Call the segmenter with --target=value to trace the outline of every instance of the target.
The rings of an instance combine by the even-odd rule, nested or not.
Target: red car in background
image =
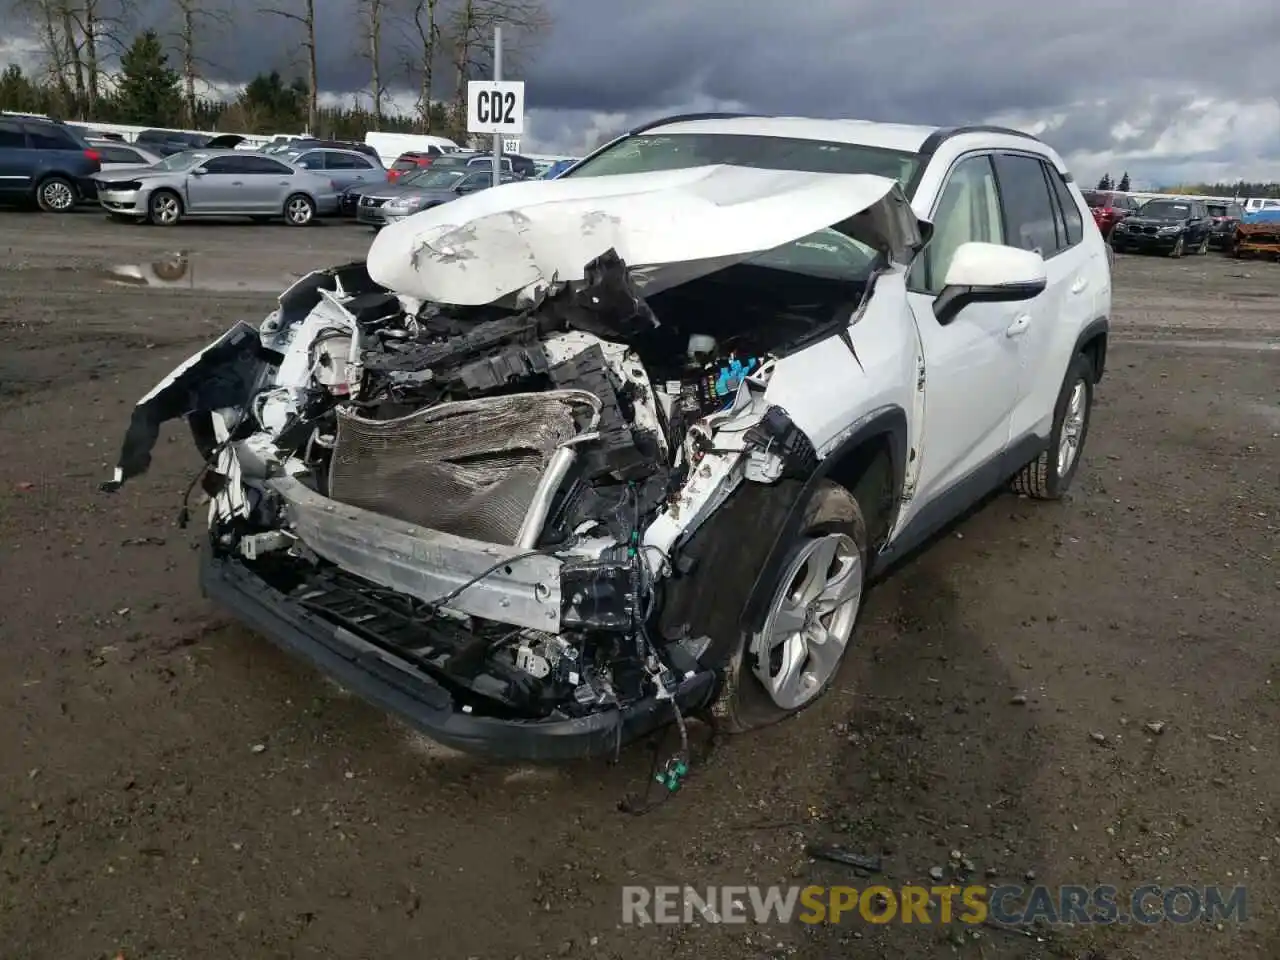
[[[438,148],[431,147],[426,150],[420,151],[406,151],[398,157],[388,170],[387,182],[396,182],[409,172],[416,172],[430,167],[435,160],[443,155],[443,151]]]
[[[1136,200],[1125,194],[1107,191],[1085,190],[1082,194],[1090,209],[1097,225],[1104,238],[1110,238],[1111,232],[1117,222],[1135,213],[1140,205]]]

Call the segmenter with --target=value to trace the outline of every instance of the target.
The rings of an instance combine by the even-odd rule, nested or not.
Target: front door
[[[184,202],[188,213],[200,215],[219,214],[234,210],[238,199],[242,193],[245,179],[243,171],[237,164],[237,158],[232,156],[214,156],[198,167],[199,173],[193,170],[187,177],[187,196]]]
[[[922,430],[914,452],[919,461],[911,497],[898,518],[903,526],[926,504],[969,480],[978,485],[991,473],[990,486],[998,482],[999,458],[1008,445],[1011,413],[1017,394],[1019,355],[1017,340],[1029,310],[1029,303],[973,303],[944,325],[933,314],[934,301],[945,285],[946,272],[957,249],[965,242],[1005,243],[1005,237],[992,161],[986,153],[961,158],[949,173],[933,211],[934,235],[908,273],[908,298],[919,332],[924,371]]]

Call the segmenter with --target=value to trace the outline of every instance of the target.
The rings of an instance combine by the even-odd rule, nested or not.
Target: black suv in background
[[[1118,253],[1135,250],[1160,252],[1177,258],[1186,253],[1208,253],[1212,225],[1204,201],[1187,198],[1156,198],[1145,202],[1136,213],[1116,223],[1111,236],[1112,247]]]
[[[1205,203],[1212,225],[1210,236],[1210,248],[1224,249],[1229,246],[1239,224],[1244,220],[1244,209],[1241,203],[1231,201],[1216,201],[1210,200]]]
[[[80,135],[67,125],[54,120],[0,113],[0,202],[15,203],[36,202],[42,210],[61,213],[72,211],[81,200],[96,199],[96,184],[90,177],[101,170],[101,157]]]

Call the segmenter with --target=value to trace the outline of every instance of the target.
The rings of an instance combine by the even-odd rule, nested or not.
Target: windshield
[[[169,171],[185,170],[209,158],[208,154],[191,151],[183,151],[171,155],[152,166],[152,170]]]
[[[1175,219],[1184,219],[1190,217],[1190,204],[1183,202],[1179,202],[1159,200],[1152,200],[1142,206],[1141,211],[1142,216],[1152,218]]]
[[[807,236],[760,254],[744,262],[749,265],[794,273],[816,278],[846,281],[861,281],[866,279],[877,258],[875,250],[845,235],[835,228],[825,228]]]
[[[1113,200],[1112,195],[1095,191],[1082,191],[1082,194],[1087,204],[1091,208],[1098,208],[1105,209],[1111,207]]]
[[[1230,215],[1226,204],[1216,204],[1210,203],[1206,205],[1208,213],[1211,217],[1226,217]]]
[[[421,188],[446,188],[452,186],[469,173],[465,167],[452,169],[436,169],[428,168],[419,173],[405,177],[401,181],[401,183]]]
[[[905,188],[919,167],[919,157],[913,153],[855,144],[765,136],[715,133],[689,133],[685,134],[639,135],[624,139],[567,174],[571,177],[612,175],[678,169],[714,164],[725,164],[768,169],[850,174],[872,174],[895,179]]]

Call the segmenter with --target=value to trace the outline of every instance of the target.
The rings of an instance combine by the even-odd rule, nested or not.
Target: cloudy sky
[[[526,57],[518,78],[528,81],[526,151],[577,152],[615,130],[666,113],[720,109],[940,124],[1001,122],[1040,134],[1069,158],[1081,181],[1128,170],[1136,181],[1280,179],[1280,107],[1275,65],[1280,62],[1280,10],[1274,0],[1160,0],[1080,0],[1070,5],[1017,0],[697,0],[544,0],[553,26]],[[208,52],[222,81],[242,81],[261,69],[291,70],[292,24],[256,13],[241,0],[237,28]],[[317,0],[322,29],[319,41],[321,87],[336,94],[367,87],[367,66],[356,51],[355,0]]]

